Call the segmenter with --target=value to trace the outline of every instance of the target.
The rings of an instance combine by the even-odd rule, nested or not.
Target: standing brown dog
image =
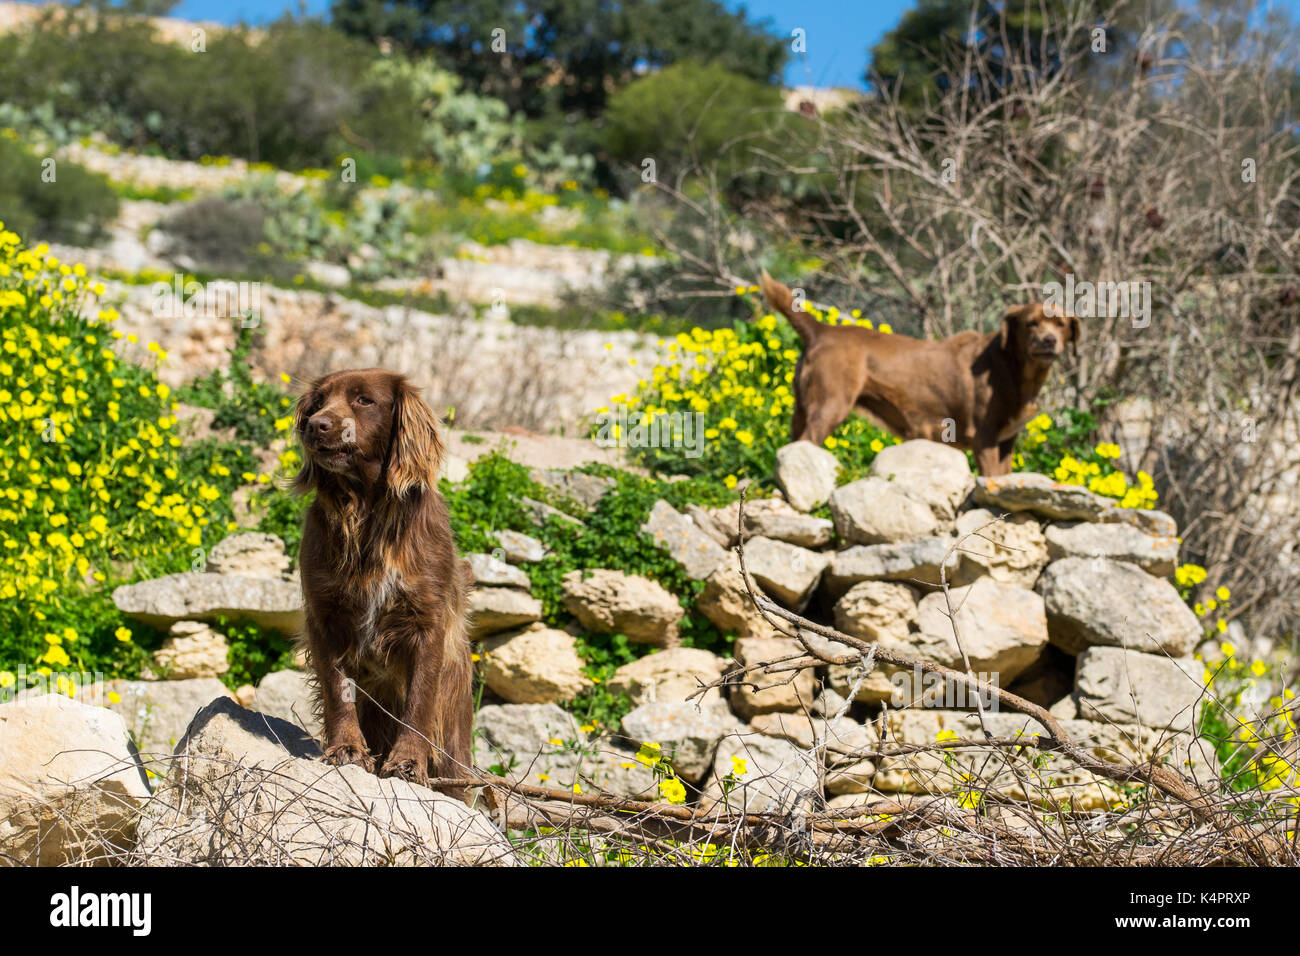
[[[1037,397],[1054,363],[1069,342],[1076,350],[1081,328],[1077,317],[1049,314],[1040,303],[1016,306],[1006,312],[999,330],[985,335],[971,330],[939,341],[925,341],[851,325],[831,326],[794,307],[791,290],[764,273],[760,285],[769,303],[788,318],[805,345],[796,369],[792,438],[821,444],[855,409],[901,438],[943,441],[975,453],[981,475],[992,476],[1010,473],[1014,441],[1021,427],[1038,413]]]
[[[317,493],[305,519],[299,562],[306,609],[306,644],[318,684],[327,763],[360,766],[422,784],[435,777],[463,777],[471,765],[472,667],[464,619],[472,573],[457,557],[445,505],[435,485],[445,450],[434,414],[402,375],[380,369],[335,372],[314,382],[297,404],[296,424],[305,460],[294,488]]]

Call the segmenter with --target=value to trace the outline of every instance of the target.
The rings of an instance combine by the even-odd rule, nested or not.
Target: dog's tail
[[[760,280],[760,287],[768,303],[787,318],[801,339],[805,347],[812,343],[822,328],[822,324],[810,314],[802,309],[796,309],[792,292],[787,286],[777,281],[764,270]]]

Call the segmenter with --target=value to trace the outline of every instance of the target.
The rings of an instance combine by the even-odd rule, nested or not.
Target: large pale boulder
[[[136,815],[151,794],[122,717],[102,708],[79,703],[57,694],[46,694],[0,705],[0,865],[53,866],[99,860],[114,848],[131,848],[136,836]]]
[[[118,609],[134,619],[165,631],[178,621],[215,621],[219,616],[231,620],[249,620],[261,627],[293,634],[301,631],[303,624],[302,593],[297,583],[279,578],[205,572],[183,572],[116,588],[111,596]]]
[[[160,675],[172,680],[181,680],[206,677],[217,677],[228,672],[230,667],[228,659],[229,647],[224,636],[210,628],[205,622],[181,621],[171,627],[160,648],[152,653],[153,663],[144,676],[149,677]]]
[[[1023,588],[1032,588],[1048,559],[1048,549],[1042,528],[1029,512],[1013,513],[999,520],[997,515],[983,509],[973,509],[962,514],[957,521],[957,537],[962,540],[960,566],[953,580],[959,584],[968,584],[984,574],[1001,583],[1013,584]]]
[[[911,628],[917,621],[917,599],[912,589],[900,583],[884,581],[863,581],[853,586],[834,606],[835,627],[844,633],[870,641],[886,641],[907,642]]]
[[[471,637],[475,639],[540,620],[543,613],[542,602],[525,591],[510,587],[475,587],[470,593],[470,607]]]
[[[940,521],[951,522],[962,504],[975,486],[975,480],[965,454],[953,446],[926,440],[917,439],[886,447],[873,458],[869,475],[897,483],[908,495],[927,504]]]
[[[718,680],[726,669],[726,660],[706,650],[693,648],[675,647],[648,654],[618,668],[606,683],[610,692],[627,697],[635,706],[655,702],[682,702],[702,685]],[[705,692],[697,701],[703,703],[722,699],[718,687]]]
[[[719,741],[726,736],[740,731],[743,726],[723,701],[707,703],[697,709],[694,703],[678,701],[660,701],[639,706],[622,719],[622,730],[633,748],[647,742],[659,744],[663,755],[668,759],[674,771],[684,780],[693,784],[699,783],[710,769]]]
[[[330,767],[321,762],[319,746],[299,728],[276,718],[242,709],[230,699],[216,700],[197,714],[177,751],[178,755],[140,824],[138,852],[149,865],[432,865],[501,864],[514,862],[514,852],[506,838],[484,814],[451,797],[395,778],[381,779],[357,766]]]
[[[737,713],[747,719],[759,714],[780,711],[796,712],[806,710],[812,703],[815,693],[815,676],[812,668],[805,668],[798,672],[782,671],[767,675],[760,670],[751,671],[730,688],[730,701]],[[797,641],[790,638],[743,638],[736,641],[734,647],[735,657],[740,664],[749,665],[771,662],[805,653]]]
[[[833,521],[800,513],[786,505],[785,508],[763,511],[751,516],[747,508],[746,515],[746,533],[806,548],[820,548],[830,543],[834,535]]]
[[[274,716],[303,728],[313,736],[319,737],[322,729],[316,711],[314,682],[310,675],[303,671],[292,669],[285,669],[266,674],[257,686],[250,709]]]
[[[829,554],[813,551],[780,541],[758,537],[746,541],[744,554],[746,567],[755,580],[766,593],[784,606],[795,609],[801,608],[813,592],[830,560]]]
[[[835,553],[824,577],[828,592],[837,598],[858,582],[866,580],[890,580],[916,584],[938,585],[941,580],[941,564],[945,569],[950,584],[959,566],[960,554],[955,550],[956,539],[949,537],[927,537],[921,539],[893,544],[855,546]]]
[[[214,573],[242,575],[256,577],[282,578],[288,573],[290,561],[282,540],[276,535],[258,532],[246,532],[226,537],[215,545],[207,557],[206,570]]]
[[[523,704],[551,703],[570,699],[592,684],[582,672],[583,662],[577,653],[575,637],[567,633],[535,623],[528,628],[487,638],[483,643],[484,651],[482,669],[487,686],[497,695],[510,703]]]
[[[868,477],[837,488],[830,498],[830,507],[837,534],[844,543],[866,545],[901,542],[933,535],[939,530],[939,524],[928,504],[911,496],[894,483],[875,477]]]
[[[1123,723],[1136,723],[1150,727],[1188,730],[1193,727],[1197,702],[1203,691],[1201,680],[1202,665],[1190,659],[1175,659],[1113,647],[1096,646],[1086,649],[1078,655],[1076,663],[1075,694],[1080,718]]]
[[[714,539],[707,534],[689,517],[680,513],[661,498],[655,504],[640,530],[654,541],[656,546],[666,551],[682,565],[688,578],[695,580],[703,580],[719,567],[728,561],[728,554]]]
[[[751,600],[737,565],[729,564],[718,569],[708,578],[704,589],[695,601],[695,608],[704,615],[725,633],[733,633],[740,637],[773,637],[774,631]]]
[[[1116,523],[1102,524],[1083,522],[1078,524],[1050,526],[1046,532],[1046,543],[1050,559],[1103,557],[1136,565],[1151,574],[1161,577],[1172,577],[1176,567],[1178,554],[1178,539],[1172,536],[1156,536],[1145,533],[1133,525]]]
[[[1167,580],[1156,578],[1132,564],[1101,558],[1067,558],[1048,564],[1036,587],[1044,599],[1052,642],[1069,654],[1077,654],[1092,645],[1106,645],[1179,657],[1190,655],[1202,632],[1198,620]]]
[[[925,595],[918,607],[919,636],[913,642],[918,654],[924,658],[960,670],[966,669],[963,657],[953,630],[953,618],[948,617],[948,600],[955,611],[955,621],[972,669],[978,674],[998,673],[1000,685],[1005,686],[1027,669],[1044,653],[1049,641],[1047,619],[1042,598],[1035,592],[983,576],[968,586],[951,588],[947,597],[940,591]]]
[[[631,642],[666,647],[677,643],[679,623],[685,612],[676,598],[656,582],[644,577],[606,569],[598,569],[590,572],[579,570],[568,572],[562,579],[564,605],[587,630],[602,633],[623,633]]]
[[[809,512],[826,503],[835,489],[839,466],[838,460],[829,451],[805,441],[788,444],[777,451],[774,474],[775,481],[792,507],[801,512]]]

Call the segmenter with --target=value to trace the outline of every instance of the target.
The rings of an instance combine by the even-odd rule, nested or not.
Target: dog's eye
[[[369,406],[374,404],[373,400],[367,396],[361,395],[355,399],[356,404],[363,406]]]

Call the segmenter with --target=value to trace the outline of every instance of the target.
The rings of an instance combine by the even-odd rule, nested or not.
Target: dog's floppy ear
[[[297,494],[303,494],[316,488],[319,476],[311,456],[303,450],[301,468],[292,481],[291,488]],[[310,414],[310,409],[316,394],[318,383],[313,383],[299,398],[296,404],[294,416],[294,433],[302,445],[303,431]]]
[[[1078,357],[1078,343],[1081,338],[1082,328],[1078,316],[1072,315],[1067,318],[1069,325],[1069,339],[1072,355],[1076,360]]]
[[[1026,308],[1025,306],[1015,306],[1007,309],[1003,317],[999,335],[999,345],[1005,351],[1013,351],[1016,338],[1016,324]]]
[[[390,493],[401,499],[414,490],[435,490],[445,453],[445,448],[436,416],[420,396],[418,389],[399,376],[394,383],[394,402],[392,430],[390,436],[387,470],[387,482]]]

